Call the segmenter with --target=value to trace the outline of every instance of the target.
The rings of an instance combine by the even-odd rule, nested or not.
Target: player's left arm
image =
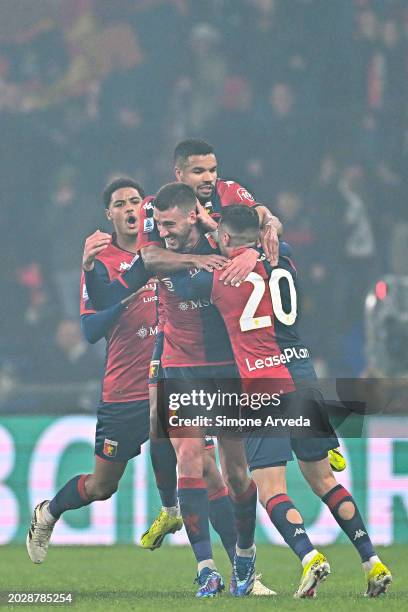
[[[81,316],[81,327],[84,337],[89,343],[94,344],[108,335],[109,331],[118,320],[123,312],[127,308],[129,303],[133,300],[136,294],[135,293],[120,302],[104,310],[93,313],[85,314]]]
[[[282,234],[283,228],[281,223],[278,218],[271,213],[266,206],[260,204],[256,208],[259,217],[260,225],[260,240],[262,248],[269,262],[273,266],[277,264],[279,253],[279,238]]]
[[[120,303],[103,310],[95,313],[82,315],[81,318],[81,329],[85,338],[90,344],[94,344],[103,338],[107,336],[110,328],[117,322],[125,307]]]

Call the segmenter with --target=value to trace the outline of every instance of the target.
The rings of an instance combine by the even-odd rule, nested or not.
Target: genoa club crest
[[[156,378],[157,377],[159,372],[160,360],[153,360],[150,362],[149,373],[149,378],[152,379]]]
[[[104,443],[103,450],[103,454],[106,456],[111,457],[115,457],[117,453],[118,442],[105,438]]]

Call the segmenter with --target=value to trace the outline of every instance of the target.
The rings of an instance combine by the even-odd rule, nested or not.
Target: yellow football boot
[[[157,517],[147,531],[142,534],[140,542],[141,547],[152,551],[160,547],[166,535],[172,533],[179,531],[183,526],[183,521],[181,517],[171,516],[163,509],[162,509]]]
[[[328,451],[328,456],[330,464],[332,470],[336,472],[340,472],[346,469],[347,465],[346,460],[338,448],[336,449],[332,449]]]
[[[370,571],[366,572],[367,584],[367,589],[364,595],[366,597],[377,597],[381,594],[387,592],[388,588],[392,581],[392,577],[391,573],[387,567],[381,562],[377,562],[371,569]]]
[[[321,553],[317,553],[309,563],[304,567],[299,587],[298,588],[294,595],[294,599],[305,598],[315,598],[318,586],[330,573],[330,566],[326,558]]]

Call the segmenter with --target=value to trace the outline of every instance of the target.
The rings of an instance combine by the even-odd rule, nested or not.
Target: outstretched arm
[[[153,275],[157,275],[170,274],[191,268],[197,268],[210,271],[213,269],[222,269],[228,260],[224,257],[218,254],[198,255],[193,253],[183,254],[168,250],[156,245],[150,245],[141,249],[142,256],[146,269]]]
[[[123,312],[127,308],[129,303],[134,299],[135,294],[132,295],[118,303],[104,310],[89,314],[85,314],[81,316],[81,327],[84,337],[89,343],[94,344],[103,338],[107,337],[109,331],[118,320]]]

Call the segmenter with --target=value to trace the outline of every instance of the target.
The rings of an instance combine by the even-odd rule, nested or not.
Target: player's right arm
[[[154,197],[148,196],[144,201],[139,211],[138,220],[138,228],[137,249],[141,254],[146,269],[152,276],[161,275],[170,275],[173,273],[191,268],[196,268],[210,271],[214,269],[222,269],[228,259],[218,254],[198,255],[191,253],[177,253],[164,248],[153,216],[154,208],[153,203]]]
[[[96,230],[93,234],[87,237],[85,241],[83,256],[83,260],[82,264],[84,272],[89,272],[93,270],[95,265],[95,260],[98,254],[99,254],[108,247],[112,240],[112,236],[110,234]]]
[[[227,258],[217,254],[197,255],[190,253],[185,254],[173,252],[155,244],[151,244],[141,249],[141,254],[146,270],[152,275],[168,275],[178,271],[187,270],[191,268],[203,269],[209,271],[216,269],[222,269],[228,261]]]

